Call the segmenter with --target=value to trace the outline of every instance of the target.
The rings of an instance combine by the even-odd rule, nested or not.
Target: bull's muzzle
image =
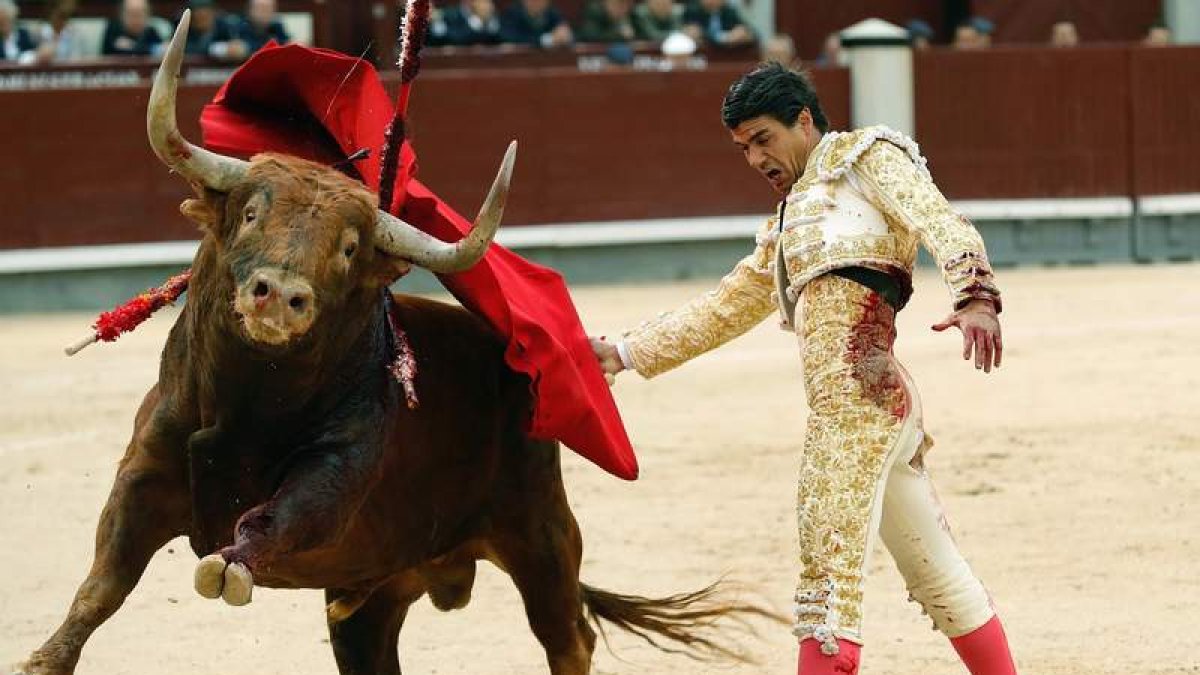
[[[280,345],[307,333],[312,326],[317,313],[314,291],[309,283],[300,277],[277,268],[260,268],[252,273],[237,289],[234,305],[248,336],[256,341],[273,345]]]

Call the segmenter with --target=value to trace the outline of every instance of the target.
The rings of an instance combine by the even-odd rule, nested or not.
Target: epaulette
[[[882,125],[878,125],[847,132],[830,132],[830,137],[824,145],[821,156],[816,159],[817,177],[821,182],[831,182],[842,178],[859,160],[866,151],[877,142],[884,141],[891,143],[906,152],[925,178],[929,178],[926,159],[922,156],[916,143],[906,135]]]

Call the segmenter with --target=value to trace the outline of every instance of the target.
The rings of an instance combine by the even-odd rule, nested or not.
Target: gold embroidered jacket
[[[787,329],[801,290],[812,279],[836,269],[856,266],[876,269],[910,281],[919,246],[923,244],[936,260],[957,309],[973,298],[991,299],[1000,310],[999,295],[980,235],[966,218],[955,212],[933,182],[914,141],[882,125],[849,132],[828,132],[810,155],[805,170],[785,200],[782,222],[773,217],[759,230],[754,251],[736,265],[714,290],[625,334],[621,356],[644,377],[654,377],[747,332],[778,308]]]

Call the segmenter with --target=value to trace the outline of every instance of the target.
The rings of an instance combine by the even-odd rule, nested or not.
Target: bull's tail
[[[591,619],[608,645],[608,640],[602,620],[641,638],[659,650],[686,655],[694,659],[706,661],[717,660],[752,661],[737,649],[737,644],[725,644],[718,636],[729,622],[730,627],[744,635],[755,635],[750,619],[760,618],[779,623],[786,623],[785,619],[772,610],[757,605],[724,599],[724,584],[718,582],[696,592],[677,594],[662,598],[650,598],[617,594],[581,584],[584,603]]]

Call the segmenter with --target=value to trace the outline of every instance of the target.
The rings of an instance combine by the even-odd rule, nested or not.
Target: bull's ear
[[[222,228],[221,223],[224,210],[224,196],[210,191],[202,196],[186,200],[180,204],[180,212],[199,226],[205,232],[220,236]]]
[[[180,211],[183,215],[203,229],[211,229],[215,223],[217,215],[208,203],[202,199],[188,199],[180,204]]]
[[[371,283],[380,287],[388,286],[407,274],[412,270],[412,263],[403,259],[389,255],[380,250],[376,249],[368,271]]]

